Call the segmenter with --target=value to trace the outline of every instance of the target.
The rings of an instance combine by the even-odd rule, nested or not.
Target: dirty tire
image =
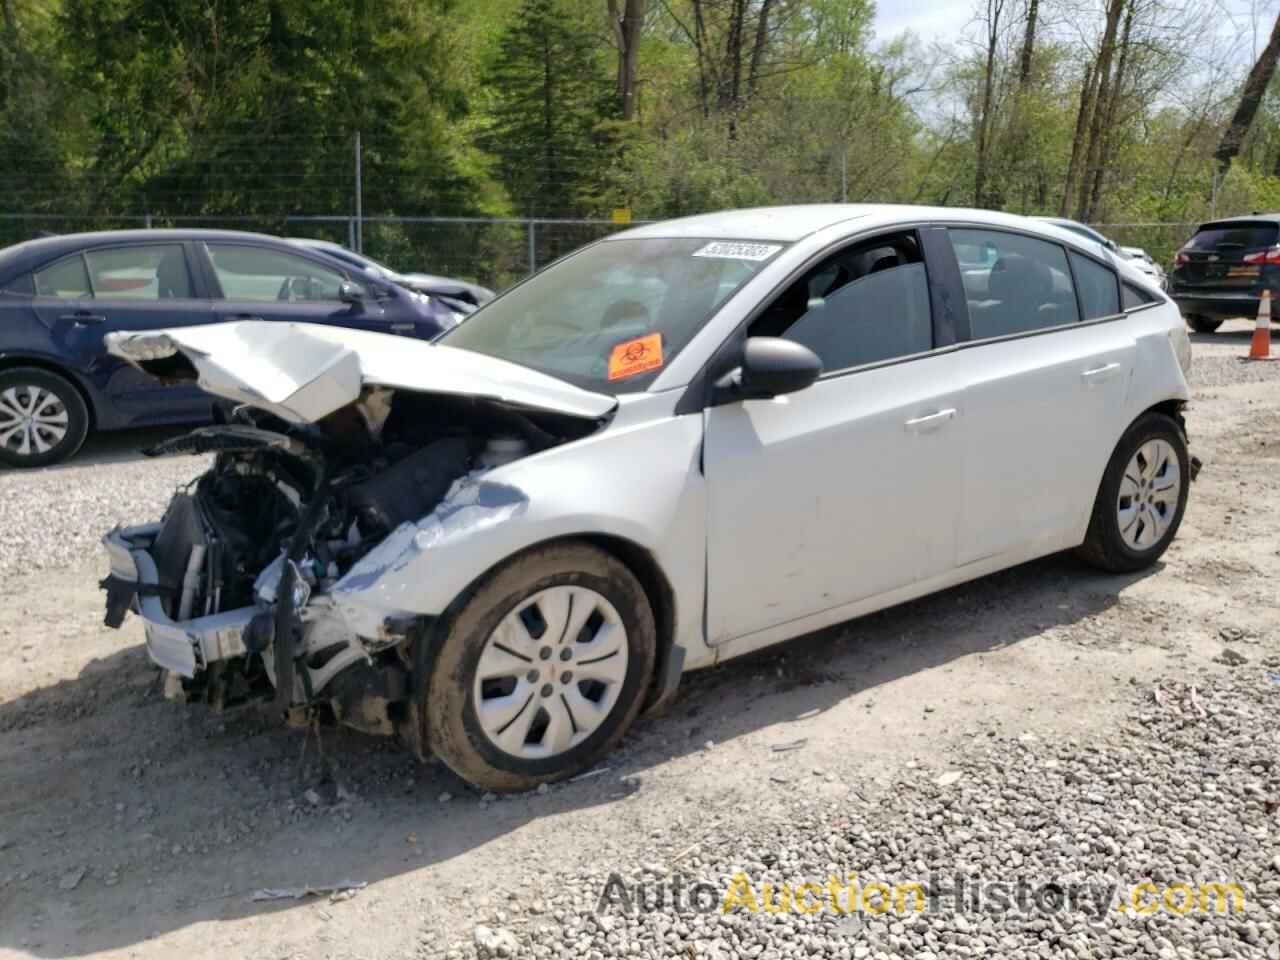
[[[433,752],[464,780],[491,792],[517,792],[568,777],[586,769],[616,745],[639,713],[654,665],[656,650],[656,627],[650,604],[640,583],[625,565],[603,550],[582,542],[563,542],[533,549],[512,559],[485,576],[463,599],[451,618],[426,682],[425,706],[428,741]],[[482,730],[474,700],[474,682],[479,659],[492,632],[520,602],[547,588],[565,585],[587,587],[607,599],[619,614],[627,631],[628,663],[621,690],[609,714],[588,738],[558,755],[535,759],[520,758],[498,748]]]
[[[46,369],[35,367],[16,367],[0,371],[0,465],[21,468],[32,468],[50,465],[68,459],[80,449],[89,431],[89,415],[85,402],[78,389],[64,377]],[[53,416],[58,435],[56,442],[48,440],[47,434],[41,437],[50,447],[42,451],[28,439],[25,452],[18,448],[22,441],[19,435],[9,436],[8,424],[14,411],[11,396],[21,408],[38,395],[41,399],[41,411]]]
[[[1097,494],[1085,542],[1076,553],[1087,562],[1107,572],[1118,573],[1134,572],[1146,568],[1158,560],[1175,537],[1184,513],[1190,485],[1190,460],[1184,431],[1179,423],[1164,413],[1149,412],[1141,416],[1126,430],[1109,461]],[[1176,454],[1180,473],[1180,488],[1173,518],[1162,536],[1150,547],[1138,551],[1126,543],[1121,533],[1117,507],[1121,482],[1127,467],[1139,448],[1153,440],[1165,440]]]
[[[1218,318],[1212,318],[1201,315],[1190,314],[1185,317],[1187,323],[1197,332],[1205,334],[1210,334],[1216,332],[1225,320]]]

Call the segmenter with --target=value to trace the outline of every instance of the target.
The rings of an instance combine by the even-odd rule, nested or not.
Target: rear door
[[[1006,554],[1012,562],[1078,544],[1112,446],[1123,428],[1124,401],[1137,347],[1125,324],[1117,321],[1121,316],[1118,276],[1109,265],[1050,241],[1004,230],[953,228],[947,232],[956,252],[989,245],[998,252],[985,283],[966,290],[969,328],[959,353],[964,356],[969,451],[962,479],[964,506],[957,561],[961,566]]]
[[[1204,224],[1177,254],[1172,280],[1176,293],[1215,293],[1245,295],[1260,295],[1266,254],[1278,241],[1277,223],[1265,221],[1224,221]]]
[[[125,422],[152,423],[197,419],[209,415],[212,400],[194,385],[165,387],[104,350],[103,334],[124,330],[145,330],[205,323],[211,318],[209,301],[203,298],[190,268],[188,247],[182,241],[97,246],[62,258],[33,272],[34,307],[61,353],[102,388]]]
[[[218,321],[266,320],[322,323],[381,332],[401,332],[387,322],[383,308],[374,300],[352,305],[339,299],[339,287],[346,281],[362,287],[365,281],[305,253],[280,250],[270,246],[241,242],[208,242],[204,247],[213,281],[219,289],[212,309]]]

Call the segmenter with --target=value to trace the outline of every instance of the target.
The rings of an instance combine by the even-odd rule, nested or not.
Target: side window
[[[779,336],[806,345],[820,357],[825,373],[928,351],[933,345],[928,280],[916,237],[913,232],[883,236],[838,252],[816,266],[785,290],[750,327],[750,336]]]
[[[1069,254],[1084,318],[1088,320],[1114,315],[1120,312],[1117,275],[1111,269],[1073,251]]]
[[[321,301],[338,301],[339,286],[347,280],[342,274],[303,257],[255,246],[209,243],[208,249],[225,299],[240,300],[300,302]]]
[[[1131,310],[1157,301],[1155,297],[1135,285],[1125,282],[1122,286],[1122,303],[1124,311]]]
[[[85,252],[85,256],[95,296],[99,299],[156,300],[163,299],[187,299],[193,296],[191,281],[183,248],[179,245],[166,245],[102,248]]]
[[[18,296],[32,296],[35,292],[33,274],[27,273],[14,278],[5,284],[2,292],[6,294]]]
[[[92,291],[83,258],[80,254],[75,254],[35,272],[34,277],[36,295],[66,299],[79,299],[92,297]]]
[[[1034,331],[1074,322],[1079,319],[1066,253],[1058,244],[1010,232],[966,229],[951,229],[948,234],[961,269],[969,312],[971,339],[976,340]],[[976,249],[985,252],[981,261],[973,256]]]

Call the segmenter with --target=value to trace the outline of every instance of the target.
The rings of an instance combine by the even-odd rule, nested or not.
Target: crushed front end
[[[256,703],[300,719],[322,709],[344,724],[375,734],[403,733],[413,746],[419,745],[412,707],[414,639],[425,625],[421,617],[396,614],[360,615],[354,603],[370,575],[356,565],[436,511],[464,501],[486,471],[592,429],[581,421],[533,416],[487,400],[365,387],[357,400],[310,424],[290,423],[262,410],[239,407],[230,422],[199,429],[158,446],[149,454],[216,453],[214,466],[174,496],[160,523],[112,530],[103,540],[110,560],[105,623],[118,628],[130,610],[144,619],[148,655],[166,672],[167,695],[224,709]]]

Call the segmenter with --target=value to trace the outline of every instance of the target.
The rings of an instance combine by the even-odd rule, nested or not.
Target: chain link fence
[[[276,217],[165,217],[157,215],[99,217],[47,214],[0,213],[0,247],[19,242],[44,232],[65,233],[128,228],[197,227],[253,231],[282,236],[326,239],[356,249],[400,272],[422,272],[473,281],[498,291],[575,249],[626,227],[610,220],[376,216],[360,218],[337,215],[292,215]],[[1102,223],[1090,225],[1122,246],[1139,246],[1169,270],[1174,253],[1194,233],[1197,223]]]
[[[574,249],[629,226],[608,220],[420,217],[300,215],[273,217],[204,217],[145,215],[101,217],[49,214],[0,213],[0,247],[48,233],[68,233],[137,228],[205,228],[250,231],[288,237],[323,239],[340,243],[403,273],[419,272],[472,281],[499,291]]]

